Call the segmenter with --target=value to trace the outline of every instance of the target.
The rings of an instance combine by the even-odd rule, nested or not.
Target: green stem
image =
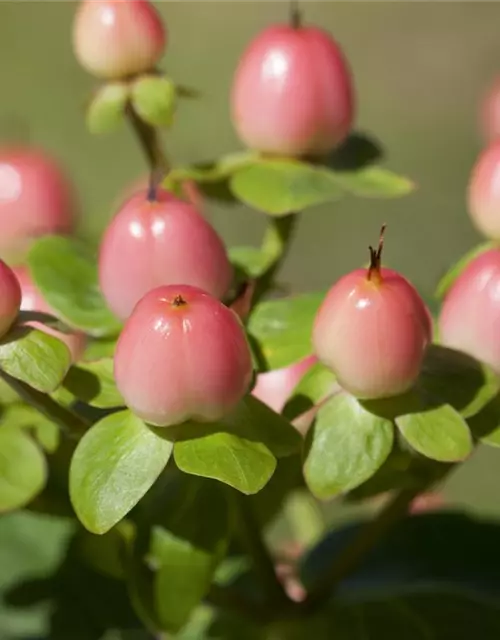
[[[65,432],[69,435],[79,439],[92,424],[92,423],[68,409],[62,406],[48,395],[34,389],[25,383],[0,370],[0,377],[27,403],[56,424]]]
[[[277,577],[274,564],[261,535],[261,531],[255,516],[249,499],[241,495],[236,495],[234,501],[239,529],[241,543],[252,560],[255,571],[267,593],[269,600],[269,610],[282,611],[294,604],[289,599],[282,584]]]
[[[144,122],[136,113],[133,108],[129,105],[126,112],[132,128],[138,139],[146,159],[149,165],[151,174],[151,184],[154,188],[165,176],[169,170],[169,164],[161,146],[157,129]]]
[[[272,286],[275,276],[281,267],[288,253],[289,248],[294,235],[299,215],[295,213],[291,213],[285,216],[270,219],[269,223],[264,236],[261,249],[264,254],[268,257],[269,265],[267,269],[260,277],[257,282],[253,300],[254,304],[260,301],[262,298]]]
[[[364,526],[356,537],[330,566],[325,566],[325,570],[300,607],[307,612],[314,611],[331,597],[332,592],[339,583],[357,569],[370,551],[380,541],[396,522],[407,514],[411,503],[417,495],[423,491],[422,487],[417,490],[401,490],[395,496],[380,512],[375,518]]]

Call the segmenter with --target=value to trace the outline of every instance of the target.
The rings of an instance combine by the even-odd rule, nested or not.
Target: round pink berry
[[[468,205],[470,217],[477,230],[487,238],[500,241],[500,139],[483,150],[476,162],[471,175],[468,190]]]
[[[249,147],[258,151],[287,156],[320,155],[328,152],[345,139],[351,128],[354,115],[354,99],[350,73],[345,59],[338,45],[326,31],[312,27],[296,28],[286,25],[278,25],[267,28],[253,40],[241,59],[234,78],[231,98],[233,123],[240,138]]]
[[[20,285],[12,269],[0,259],[0,337],[4,336],[12,326],[18,315],[21,304],[21,290]]]
[[[117,344],[114,361],[114,372],[117,386],[129,408],[142,419],[157,426],[171,426],[190,420],[205,422],[218,420],[235,408],[247,391],[252,378],[252,359],[243,327],[236,314],[219,301],[200,289],[185,285],[169,285],[152,290],[142,298],[125,324]]]
[[[487,143],[500,138],[500,77],[496,77],[488,89],[480,104],[479,119],[480,130],[482,137]]]

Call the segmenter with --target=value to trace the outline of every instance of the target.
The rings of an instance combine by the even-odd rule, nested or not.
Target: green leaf
[[[92,100],[87,111],[86,122],[90,133],[95,134],[99,134],[109,132],[117,128],[123,122],[125,109],[129,95],[129,88],[127,84],[122,82],[115,82],[107,84],[100,88]]]
[[[63,383],[64,387],[78,399],[86,403],[99,408],[112,408],[124,406],[124,401],[116,386],[114,378],[113,369],[114,364],[112,358],[107,358],[86,363],[79,363],[78,365],[71,367]]]
[[[443,298],[456,280],[470,263],[472,261],[477,257],[488,250],[496,246],[496,242],[488,241],[473,248],[469,251],[454,265],[449,269],[439,282],[434,296],[439,299]]]
[[[437,345],[431,345],[427,351],[418,383],[419,387],[432,396],[453,407],[463,416],[467,418],[475,414],[493,398],[499,389],[500,382],[494,372],[485,365],[462,352]]]
[[[50,307],[70,325],[87,333],[92,336],[101,337],[118,334],[121,325],[109,310],[99,289],[96,261],[95,256],[79,242],[61,236],[42,236],[33,244],[28,257],[28,263],[33,281]]]
[[[472,453],[473,443],[470,431],[463,417],[450,405],[437,402],[428,396],[413,394],[408,406],[408,412],[396,417],[395,422],[406,441],[411,445],[414,450],[427,457],[442,462],[453,462],[465,459]]]
[[[344,392],[339,392],[325,403],[318,411],[315,423],[309,432],[305,455],[304,472],[306,482],[312,493],[320,499],[328,499],[361,485],[379,469],[390,453],[393,445],[394,429],[392,421],[369,412],[355,398]]]
[[[271,261],[268,255],[258,248],[250,246],[237,246],[229,249],[229,257],[232,264],[243,271],[247,277],[254,279],[258,278],[269,268]]]
[[[0,342],[0,368],[11,376],[42,392],[49,393],[55,390],[63,380],[69,368],[71,359],[70,353],[67,347],[63,342],[52,336],[32,328],[19,326],[10,331]]]
[[[226,552],[229,536],[230,519],[227,501],[220,485],[212,482],[184,475],[184,481],[178,486],[172,501],[168,501],[162,514],[158,514],[152,527],[148,557],[148,562],[155,572],[154,583],[155,608],[163,630],[177,632],[187,623],[194,608],[199,604],[210,588],[216,569]]]
[[[270,160],[260,159],[250,165],[239,170],[230,177],[230,189],[236,197],[247,205],[271,215],[279,216],[299,211],[311,206],[336,200],[342,195],[342,190],[332,177],[331,172],[326,169],[297,161],[288,159]]]
[[[176,102],[176,88],[174,83],[166,77],[150,75],[142,76],[133,83],[131,93],[131,100],[133,108],[139,117],[145,122],[153,126],[168,127],[172,124]]]
[[[337,390],[336,379],[335,374],[320,362],[316,362],[306,373],[295,388],[286,405],[283,412],[284,416],[291,420],[295,418],[325,399]]]
[[[413,182],[407,178],[398,175],[384,168],[376,166],[366,166],[353,171],[331,171],[331,178],[332,182],[347,192],[358,197],[377,198],[395,198],[407,195],[413,191],[415,187]]]
[[[138,502],[151,487],[167,464],[172,451],[172,444],[158,435],[129,411],[125,410],[107,416],[93,426],[83,437],[79,443],[73,456],[70,469],[70,497],[76,513],[83,525],[92,533],[103,534],[123,518]]]
[[[3,408],[0,417],[0,430],[4,425],[7,427],[15,427],[19,429],[27,429],[32,430],[35,437],[43,448],[49,453],[53,453],[58,448],[60,437],[60,432],[58,426],[38,411],[32,407],[22,403],[16,402]]]
[[[113,338],[105,339],[90,339],[87,344],[82,360],[86,362],[90,362],[107,358],[113,357],[116,349],[116,337]]]
[[[212,182],[219,182],[227,179],[234,173],[242,168],[250,165],[259,158],[258,153],[246,150],[229,154],[215,161],[204,162],[189,166],[179,167],[172,170],[162,185],[166,188],[170,185],[172,180],[181,182],[187,179],[191,179],[201,184]]]
[[[311,335],[314,319],[325,294],[321,293],[310,293],[283,299],[262,302],[256,306],[249,319],[248,328],[251,337],[258,347],[260,359],[267,370],[278,369],[294,363],[312,353]]]
[[[0,513],[22,507],[29,503],[43,488],[46,482],[47,470],[45,457],[33,440],[26,432],[15,427],[8,427],[3,424],[0,428]]]

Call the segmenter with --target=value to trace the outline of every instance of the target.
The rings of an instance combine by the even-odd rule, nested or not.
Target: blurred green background
[[[353,69],[359,105],[357,129],[372,133],[383,142],[387,152],[386,166],[411,177],[418,183],[417,193],[404,199],[389,201],[346,199],[341,202],[306,211],[282,277],[296,292],[326,287],[342,273],[365,262],[367,245],[376,240],[381,223],[388,222],[386,260],[428,294],[448,265],[479,240],[467,217],[464,196],[468,175],[481,146],[477,123],[478,101],[495,75],[500,73],[500,3],[364,2],[306,2],[302,3],[306,23],[317,23],[330,31],[342,45]],[[76,185],[81,209],[81,232],[96,237],[113,214],[112,204],[129,182],[144,174],[145,164],[133,137],[126,129],[110,136],[92,137],[86,132],[83,115],[85,104],[95,82],[78,67],[71,50],[71,32],[75,2],[0,2],[0,74],[2,85],[0,105],[0,136],[5,140],[17,137],[46,148],[59,158]],[[162,65],[177,82],[195,87],[204,95],[201,100],[183,100],[174,129],[168,134],[167,147],[174,163],[207,160],[240,147],[229,120],[228,95],[235,64],[249,40],[270,22],[287,20],[287,2],[185,1],[156,3],[169,28],[169,46]],[[479,511],[500,513],[500,452],[481,451],[452,477],[447,488],[451,500]],[[264,215],[249,210],[209,205],[208,215],[229,244],[258,243],[265,223]]]

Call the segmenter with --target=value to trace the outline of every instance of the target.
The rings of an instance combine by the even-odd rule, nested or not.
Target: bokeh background
[[[388,201],[350,199],[306,211],[283,273],[283,278],[296,292],[325,288],[342,273],[365,262],[367,245],[375,240],[382,222],[388,222],[386,260],[409,277],[428,296],[447,266],[480,240],[466,217],[465,191],[469,173],[481,146],[477,123],[478,101],[500,68],[500,2],[306,2],[302,3],[305,21],[328,28],[341,44],[352,66],[359,104],[357,129],[374,134],[385,145],[385,165],[416,180],[419,189],[408,198]],[[143,158],[131,133],[124,128],[115,134],[93,137],[85,131],[84,107],[95,82],[77,65],[71,50],[71,31],[75,2],[0,2],[0,143],[15,139],[42,146],[58,158],[74,181],[80,203],[82,235],[96,238],[113,214],[113,204],[129,183],[144,174]],[[177,82],[199,89],[202,99],[182,101],[175,126],[165,139],[170,156],[177,163],[207,160],[241,148],[230,124],[228,97],[235,64],[249,40],[270,22],[287,20],[287,2],[193,1],[157,2],[170,31],[168,50],[162,65]],[[480,451],[451,478],[446,488],[451,501],[482,513],[500,514],[500,452]],[[258,243],[265,223],[264,216],[251,210],[209,204],[208,215],[229,244]]]

